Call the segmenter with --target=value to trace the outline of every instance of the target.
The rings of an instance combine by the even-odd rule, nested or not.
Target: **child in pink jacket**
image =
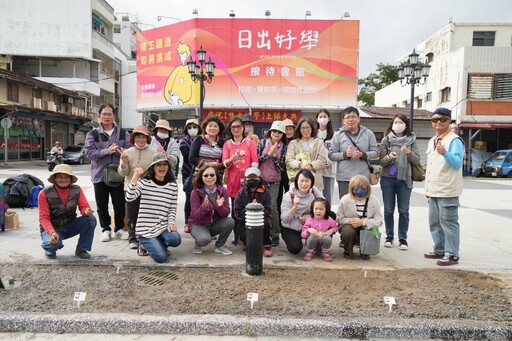
[[[332,236],[338,229],[337,225],[334,219],[329,216],[330,210],[330,204],[325,198],[317,198],[311,203],[310,217],[307,218],[301,232],[302,239],[306,239],[307,251],[302,260],[309,261],[313,258],[316,246],[321,247],[321,256],[324,261],[331,262],[333,258],[330,254],[329,250],[332,244]]]

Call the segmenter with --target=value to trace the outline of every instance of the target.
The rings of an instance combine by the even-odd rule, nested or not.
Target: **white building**
[[[485,24],[451,23],[426,39],[417,50],[432,67],[425,84],[415,88],[414,107],[431,111],[438,107],[445,107],[452,110],[452,114],[460,133],[464,137],[467,148],[473,148],[475,140],[486,141],[488,151],[512,147],[512,23],[500,24]],[[411,85],[403,86],[398,81],[375,93],[375,106],[384,107],[410,107]]]

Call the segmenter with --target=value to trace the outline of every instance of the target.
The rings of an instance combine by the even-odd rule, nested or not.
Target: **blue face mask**
[[[367,195],[368,189],[365,187],[354,187],[352,190],[353,194],[357,197],[361,198]]]

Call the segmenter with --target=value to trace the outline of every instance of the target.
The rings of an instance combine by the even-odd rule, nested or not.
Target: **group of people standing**
[[[112,239],[111,219],[108,209],[109,195],[115,210],[115,237],[128,240],[130,246],[142,256],[148,255],[158,262],[164,262],[169,255],[168,247],[180,246],[181,240],[176,223],[178,189],[177,182],[177,166],[182,156],[182,178],[185,195],[185,230],[194,238],[193,254],[201,254],[206,245],[215,242],[215,252],[225,255],[233,253],[226,245],[233,231],[233,244],[245,243],[245,207],[254,201],[263,205],[265,218],[263,247],[265,257],[273,257],[272,247],[278,246],[282,238],[290,254],[299,254],[306,246],[305,261],[311,260],[316,253],[325,261],[332,261],[331,247],[333,234],[340,232],[344,258],[353,258],[353,248],[358,245],[360,229],[386,226],[386,247],[392,247],[394,242],[394,211],[396,202],[399,210],[398,241],[400,250],[408,249],[409,205],[412,187],[411,166],[419,163],[420,158],[414,135],[410,130],[407,118],[400,115],[393,118],[379,147],[372,131],[361,125],[358,110],[351,106],[343,111],[343,127],[334,132],[330,114],[325,108],[319,111],[314,120],[303,116],[296,125],[291,120],[275,121],[261,140],[254,134],[254,121],[251,115],[233,118],[226,126],[217,115],[209,116],[200,124],[194,119],[186,121],[183,138],[178,143],[171,136],[167,120],[158,120],[153,135],[143,126],[138,126],[130,134],[115,124],[114,106],[104,104],[99,111],[100,127],[87,134],[85,150],[90,161],[99,221],[102,228],[102,242]],[[439,259],[438,265],[450,265],[458,263],[458,227],[456,211],[462,184],[458,177],[460,146],[456,135],[449,130],[450,111],[442,108],[434,112],[432,123],[438,134],[429,144],[426,189],[430,204],[430,226],[435,246],[425,257]],[[77,206],[93,230],[96,222],[69,166],[63,165],[50,175],[53,191],[41,191],[60,205],[54,213],[51,207],[41,218],[42,245],[48,257],[55,258],[55,252],[63,245],[54,241],[70,237],[76,214],[70,214]],[[371,194],[370,176],[370,160],[378,158],[383,168],[381,183],[384,205],[384,216],[381,211],[379,200]],[[106,167],[111,164],[116,164],[119,175],[125,177],[124,186],[115,186],[106,183]],[[88,258],[92,242],[92,231],[80,238],[76,253],[80,258]],[[340,204],[336,213],[330,210],[335,180],[338,184]],[[444,174],[454,181],[454,188],[445,185]],[[126,211],[128,231],[123,228]],[[361,259],[370,259],[369,255],[361,254]],[[68,219],[59,218],[63,211]]]

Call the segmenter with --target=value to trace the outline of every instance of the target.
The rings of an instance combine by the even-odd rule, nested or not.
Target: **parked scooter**
[[[48,165],[48,169],[49,171],[53,171],[54,167],[57,165],[62,163],[62,158],[63,158],[62,154],[48,152],[46,161]]]

